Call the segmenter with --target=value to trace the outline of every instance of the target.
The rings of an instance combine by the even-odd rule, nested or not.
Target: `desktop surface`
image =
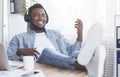
[[[86,75],[86,73],[81,71],[76,70],[72,70],[60,68],[48,65],[42,64],[37,64],[36,62],[35,66],[35,70],[42,70],[45,75],[45,77],[85,77]],[[15,61],[11,61],[11,63],[16,63],[23,64],[23,62]],[[24,68],[20,68],[23,69],[24,71]]]

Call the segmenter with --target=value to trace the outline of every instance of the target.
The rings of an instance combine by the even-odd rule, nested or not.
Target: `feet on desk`
[[[102,77],[104,72],[104,65],[106,54],[106,50],[104,46],[100,46],[96,48],[94,55],[90,62],[86,65],[86,67],[88,71],[88,77]]]
[[[104,47],[100,46],[99,45],[102,39],[103,32],[103,28],[101,24],[97,23],[95,23],[90,29],[88,32],[86,39],[82,46],[80,50],[80,53],[78,54],[77,61],[80,65],[82,65],[86,66],[88,73],[88,77],[102,77],[104,68],[104,64],[106,52]]]
[[[92,57],[94,53],[96,48],[100,43],[102,38],[103,32],[103,28],[101,24],[99,23],[95,23],[89,30],[87,34],[87,36],[85,41],[82,46],[80,50],[80,53],[78,55],[77,60],[79,64],[84,65],[88,64]]]

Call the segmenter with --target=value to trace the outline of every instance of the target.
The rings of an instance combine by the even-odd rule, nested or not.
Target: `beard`
[[[42,27],[38,27],[38,26],[31,22],[31,29],[35,30],[33,31],[44,32],[45,30],[45,25]]]

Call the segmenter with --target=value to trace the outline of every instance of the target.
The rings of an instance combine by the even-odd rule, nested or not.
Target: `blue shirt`
[[[16,53],[18,50],[18,49],[23,48],[34,48],[35,38],[35,31],[34,31],[30,29],[27,30],[29,31],[19,34],[15,35],[10,42],[7,50],[9,60],[20,60],[22,56],[17,56]],[[79,51],[81,46],[81,43],[77,41],[73,44],[70,44],[63,36],[59,31],[53,30],[48,29],[48,30],[45,31],[45,33],[47,37],[51,42],[56,49],[56,51],[66,55],[70,55],[68,54],[74,51]]]

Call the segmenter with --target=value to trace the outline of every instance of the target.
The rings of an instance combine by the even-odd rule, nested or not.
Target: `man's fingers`
[[[35,59],[39,58],[38,57],[37,54],[34,53]]]
[[[79,19],[78,18],[75,22],[76,24],[83,25],[81,20]]]
[[[35,50],[34,50],[34,55],[37,60],[38,56],[39,55],[41,54],[37,51]]]
[[[35,50],[34,49],[34,53],[38,54],[39,55],[41,54],[37,51]]]

